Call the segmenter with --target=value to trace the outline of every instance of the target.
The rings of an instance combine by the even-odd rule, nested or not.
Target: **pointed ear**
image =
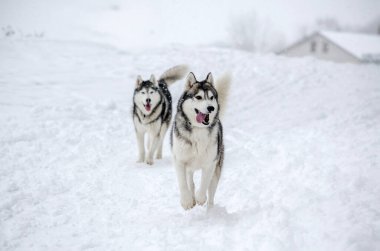
[[[155,86],[156,84],[156,80],[154,75],[153,73],[150,77],[150,82],[152,82]]]
[[[192,73],[194,72],[190,72],[187,77],[186,79],[185,88],[187,90],[191,89],[192,87],[197,81],[194,74]]]
[[[138,88],[141,84],[143,81],[141,76],[139,75],[138,74],[136,82],[136,86],[134,87]]]
[[[206,78],[206,82],[210,83],[210,84],[214,85],[214,80],[211,72],[209,73],[208,74]]]

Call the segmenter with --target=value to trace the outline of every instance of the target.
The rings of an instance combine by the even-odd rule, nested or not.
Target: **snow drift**
[[[239,51],[211,48],[186,48],[180,47],[140,52],[130,52],[101,44],[84,42],[63,42],[43,40],[3,40],[0,46],[0,250],[195,250],[379,250],[380,244],[380,165],[380,69],[372,65],[336,64],[309,59],[290,59],[273,56],[257,56]],[[216,78],[227,70],[232,72],[233,80],[227,111],[223,119],[226,153],[224,169],[215,200],[217,206],[210,211],[198,206],[186,212],[180,208],[178,191],[167,136],[165,144],[163,160],[157,161],[153,167],[135,163],[137,150],[130,110],[134,80],[137,74],[147,75],[160,73],[167,68],[179,63],[188,63],[197,76],[205,76],[210,70]],[[175,103],[183,88],[183,81],[170,86]]]

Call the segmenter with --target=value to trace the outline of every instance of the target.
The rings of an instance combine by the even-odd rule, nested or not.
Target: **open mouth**
[[[196,121],[199,123],[201,123],[205,125],[209,125],[209,114],[205,114],[201,112],[197,109],[195,109],[196,115]]]
[[[148,113],[151,109],[151,107],[150,103],[148,103],[145,105],[144,106],[147,112],[148,110]]]

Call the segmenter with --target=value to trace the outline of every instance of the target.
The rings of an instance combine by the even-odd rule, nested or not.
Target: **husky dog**
[[[151,166],[153,163],[153,156],[156,151],[156,159],[162,159],[162,148],[164,137],[170,123],[172,115],[172,101],[168,86],[178,80],[183,78],[188,68],[184,65],[178,65],[164,72],[159,79],[157,84],[154,74],[152,74],[149,80],[143,81],[140,75],[137,77],[135,89],[133,97],[133,120],[135,128],[139,152],[138,162],[145,162]],[[145,157],[145,133],[148,133],[148,152]]]
[[[208,192],[208,207],[213,206],[215,193],[221,174],[224,156],[223,133],[221,122],[219,118],[225,109],[230,82],[230,78],[227,74],[219,80],[214,87],[214,81],[211,73],[208,74],[206,79],[199,82],[191,71],[186,79],[185,90],[178,103],[177,111],[171,133],[171,144],[173,156],[180,192],[182,206],[185,210],[192,208],[196,204],[203,205],[207,199],[206,192]],[[199,190],[195,193],[194,188],[193,173],[197,168],[202,170],[201,182]]]

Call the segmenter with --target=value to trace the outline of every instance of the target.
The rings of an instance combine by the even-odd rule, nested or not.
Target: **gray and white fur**
[[[218,80],[215,87],[212,73],[208,74],[206,79],[199,82],[191,72],[186,79],[185,90],[180,99],[177,106],[177,111],[171,133],[171,145],[181,198],[180,203],[185,210],[192,208],[197,204],[202,205],[206,202],[209,207],[214,204],[214,198],[216,190],[221,174],[224,156],[223,133],[223,129],[219,114],[223,114],[226,107],[227,96],[231,80],[228,74]],[[200,186],[196,193],[193,178],[194,170],[201,169],[202,173]],[[208,196],[207,200],[206,191]]]
[[[162,158],[162,149],[164,137],[169,127],[172,116],[172,99],[168,88],[170,84],[184,77],[187,71],[187,66],[183,65],[178,65],[164,72],[156,82],[155,75],[152,74],[149,80],[142,80],[140,74],[137,78],[133,98],[133,119],[137,140],[139,153],[137,162],[145,162],[150,165],[154,164],[153,157],[155,151],[157,160]],[[147,154],[145,154],[145,134],[148,134]]]

